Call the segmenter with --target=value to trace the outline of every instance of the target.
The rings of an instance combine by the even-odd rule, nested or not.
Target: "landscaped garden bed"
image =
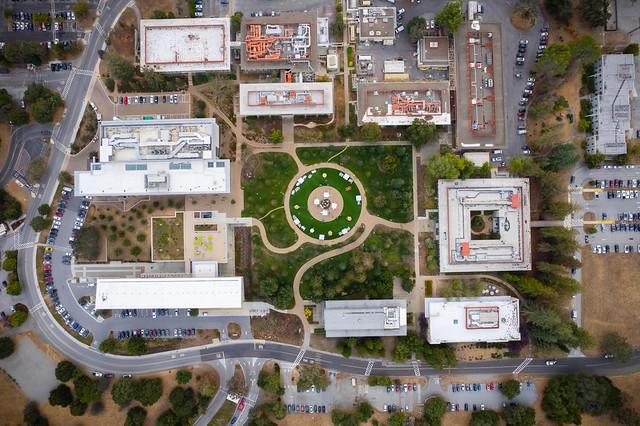
[[[174,217],[164,217],[160,218],[156,217],[153,218],[153,260],[180,260],[184,259],[184,220],[182,212],[178,212]]]

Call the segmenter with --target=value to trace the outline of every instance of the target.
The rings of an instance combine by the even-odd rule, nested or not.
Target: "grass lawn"
[[[183,213],[179,212],[174,218],[152,218],[153,234],[153,256],[154,260],[180,260],[184,259],[184,245],[183,222]]]
[[[358,177],[364,186],[367,198],[367,206],[370,213],[394,222],[410,222],[413,218],[413,177],[412,148],[407,146],[379,145],[381,146],[351,147],[330,161],[349,169]],[[306,162],[315,159],[319,162],[324,161],[330,157],[329,152],[318,153],[328,148],[298,148],[295,153]]]
[[[288,247],[297,240],[296,234],[287,223],[284,211],[284,195],[288,185],[298,171],[296,164],[289,154],[283,153],[262,153],[255,155],[248,160],[243,171],[242,187],[244,195],[244,209],[241,215],[254,217],[260,219],[264,225],[270,242],[277,247]],[[268,216],[263,216],[272,211]],[[279,207],[279,210],[271,211]]]
[[[208,426],[225,426],[228,424],[236,410],[236,404],[226,399],[221,407],[209,423]]]
[[[330,168],[315,169],[315,173],[307,173],[305,181],[297,187],[297,191],[290,198],[290,212],[299,219],[304,233],[314,238],[324,235],[324,240],[331,240],[341,237],[340,230],[347,228],[352,228],[357,222],[361,212],[361,205],[356,202],[356,197],[361,194],[356,184],[350,183],[341,177],[339,170]],[[317,188],[323,186],[329,186],[338,190],[342,197],[343,208],[339,216],[331,221],[325,222],[315,219],[308,209],[308,200],[311,193]]]
[[[310,149],[300,148],[296,151],[302,163],[306,165],[310,165],[325,162],[330,158],[344,150],[344,147],[334,146],[327,147],[322,147],[314,148]]]

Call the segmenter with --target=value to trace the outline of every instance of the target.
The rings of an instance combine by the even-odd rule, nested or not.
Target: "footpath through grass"
[[[284,209],[284,201],[286,188],[298,171],[296,164],[289,154],[283,153],[260,153],[251,157],[243,171],[242,187],[244,195],[244,208],[242,215],[246,217],[250,216],[261,220],[265,227],[270,243],[277,247],[287,247],[297,242],[297,236],[286,220]]]
[[[370,213],[393,222],[403,223],[413,221],[413,173],[412,150],[411,146],[380,145],[351,147],[330,161],[349,169],[363,184],[367,198],[367,206]],[[343,149],[339,147],[326,147],[316,148],[297,148],[296,153],[306,165],[325,161]]]

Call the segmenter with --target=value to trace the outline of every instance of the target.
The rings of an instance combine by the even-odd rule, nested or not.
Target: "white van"
[[[527,133],[526,130],[527,129],[518,129],[518,135],[525,135]]]
[[[396,33],[400,33],[401,32],[405,30],[403,29],[405,29],[403,25],[400,25],[400,26],[396,28]]]

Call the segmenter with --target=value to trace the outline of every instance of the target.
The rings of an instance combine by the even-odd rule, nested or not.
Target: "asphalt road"
[[[52,127],[50,124],[42,124],[37,123],[19,127],[12,132],[11,144],[8,151],[7,158],[0,170],[0,186],[3,187],[11,180],[13,172],[16,167],[16,163],[21,149],[26,147],[29,141],[40,140],[50,134]]]

